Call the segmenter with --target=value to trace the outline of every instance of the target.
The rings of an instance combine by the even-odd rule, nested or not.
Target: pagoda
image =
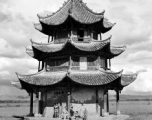
[[[116,114],[120,114],[119,105],[119,94],[123,89],[131,83],[137,78],[137,74],[132,74],[128,75],[122,74],[123,70],[117,72],[111,71],[111,59],[118,56],[126,50],[126,46],[111,46],[111,36],[104,40],[102,39],[102,35],[112,29],[115,24],[111,23],[104,16],[105,11],[98,13],[94,12],[81,0],[69,0],[63,4],[63,6],[57,11],[49,15],[44,16],[38,15],[39,23],[34,24],[35,29],[48,36],[48,43],[38,43],[32,40],[31,41],[32,49],[27,48],[26,51],[28,55],[35,59],[39,61],[38,69],[37,73],[28,75],[24,75],[16,73],[20,83],[20,87],[19,88],[26,90],[30,95],[30,115],[33,115],[33,94],[35,94],[38,99],[37,103],[37,114],[43,114],[46,108],[52,108],[55,103],[59,103],[60,107],[62,108],[60,114],[62,114],[63,106],[67,106],[68,113],[72,105],[75,110],[75,106],[83,103],[85,107],[89,104],[94,105],[94,111],[92,107],[92,109],[98,117],[105,116],[109,114],[109,107],[108,90],[114,90],[116,93]],[[13,84],[17,86],[19,85],[18,81],[13,83]],[[90,116],[92,111],[86,108]],[[53,117],[53,113],[49,114]]]

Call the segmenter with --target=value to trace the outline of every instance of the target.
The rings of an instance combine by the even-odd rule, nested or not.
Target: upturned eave
[[[133,82],[137,79],[138,73],[134,73],[136,74],[127,74],[129,75],[125,74],[122,74],[121,79],[121,86],[125,87],[126,86],[127,86]]]

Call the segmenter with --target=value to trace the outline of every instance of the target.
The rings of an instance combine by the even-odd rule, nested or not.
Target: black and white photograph
[[[152,120],[152,0],[0,0],[0,120]]]

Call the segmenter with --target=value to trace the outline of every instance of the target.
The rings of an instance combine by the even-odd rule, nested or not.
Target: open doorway
[[[77,31],[78,35],[78,41],[83,41],[84,34],[84,30],[79,30]]]

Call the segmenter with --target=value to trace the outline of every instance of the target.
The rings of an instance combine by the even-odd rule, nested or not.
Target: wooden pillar
[[[38,69],[38,73],[40,70],[40,62],[39,60]]]
[[[106,95],[108,96],[106,96],[107,104],[107,113],[109,113],[109,99],[108,90]]]
[[[100,32],[100,40],[102,40],[102,37]]]
[[[98,113],[98,89],[96,89],[96,113]]]
[[[33,112],[33,92],[31,92],[30,95],[30,112],[29,116],[33,116],[34,115]]]
[[[116,114],[118,115],[122,114],[120,113],[119,102],[119,90],[116,90]]]
[[[111,71],[111,59],[109,59],[109,68]]]
[[[68,94],[68,101],[67,105],[68,109],[68,113],[70,114],[71,102],[70,103],[71,99],[71,95],[69,91]]]
[[[38,114],[40,114],[41,108],[41,92],[38,92]]]
[[[37,117],[38,117],[38,93],[36,96],[36,108],[35,106],[36,110],[34,111],[36,111],[34,116]]]
[[[53,34],[52,37],[51,42],[53,42]]]
[[[91,37],[93,40],[93,32],[91,30]]]
[[[44,70],[45,69],[44,66],[44,61],[42,61],[42,69]]]
[[[110,114],[107,112],[107,94],[104,94],[104,107],[103,112],[103,116],[106,116]]]
[[[50,36],[48,36],[48,44],[50,41]]]

